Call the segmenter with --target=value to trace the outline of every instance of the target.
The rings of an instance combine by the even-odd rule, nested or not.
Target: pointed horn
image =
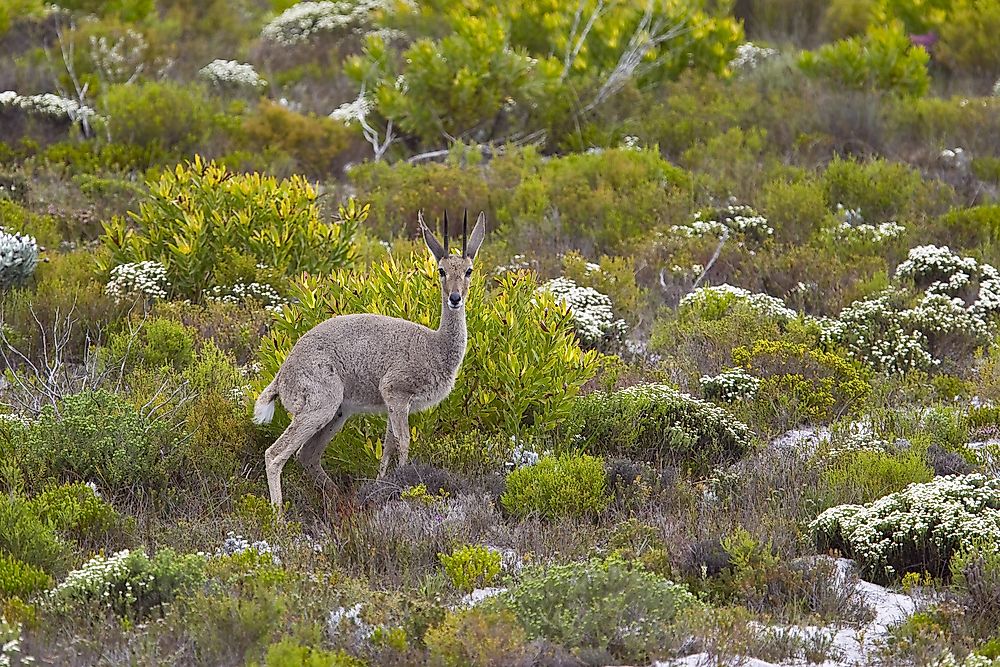
[[[444,239],[444,249],[446,255],[450,253],[449,242],[449,226],[447,212],[445,209],[443,220],[444,229],[443,233]]]
[[[468,212],[465,208],[463,219],[463,232],[462,245],[462,256],[466,257],[467,248],[468,230]]]

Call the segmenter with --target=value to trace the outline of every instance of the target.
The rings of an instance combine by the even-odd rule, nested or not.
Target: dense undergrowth
[[[604,665],[699,657],[706,663],[842,661],[842,646],[790,626],[848,627],[864,637],[879,619],[838,556],[855,560],[860,577],[916,596],[918,611],[865,647],[867,664],[986,665],[1000,657],[1000,342],[1000,8],[994,0],[831,0],[512,3],[346,1],[13,0],[0,8],[0,665]],[[295,463],[286,467],[286,515],[279,519],[267,500],[262,453],[288,419],[254,427],[249,408],[299,336],[332,314],[378,312],[436,326],[441,301],[434,266],[416,237],[417,212],[435,220],[444,211],[485,210],[490,232],[476,263],[468,305],[469,349],[454,391],[439,407],[412,417],[412,463],[375,482],[385,418],[356,418],[334,439],[323,461],[339,492],[323,495]]]

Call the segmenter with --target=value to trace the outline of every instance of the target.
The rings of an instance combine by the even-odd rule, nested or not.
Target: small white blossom
[[[250,88],[256,90],[266,87],[267,82],[261,78],[252,65],[231,60],[216,59],[204,67],[199,72],[199,76],[215,86],[224,87]]]
[[[736,57],[729,62],[729,67],[735,70],[744,71],[751,71],[755,69],[766,60],[777,56],[779,52],[775,49],[771,48],[757,46],[751,42],[747,42],[736,47]]]
[[[611,298],[592,288],[580,286],[570,279],[561,277],[549,281],[539,288],[554,295],[557,301],[566,305],[571,312],[576,325],[577,334],[583,344],[594,345],[607,339],[616,340],[622,338],[626,332],[627,326],[623,320],[615,318]]]
[[[263,39],[280,45],[289,46],[306,43],[316,36],[325,33],[348,33],[363,34],[371,22],[375,11],[387,8],[387,4],[381,0],[360,0],[354,2],[344,1],[300,2],[290,7],[266,25],[260,34]]]
[[[110,279],[105,288],[105,292],[119,303],[126,300],[135,298],[158,299],[166,299],[170,287],[167,277],[166,269],[161,263],[154,261],[122,264],[112,269]]]
[[[16,107],[31,115],[45,116],[57,119],[65,119],[71,122],[82,121],[88,121],[97,117],[96,112],[91,108],[76,101],[50,93],[23,96],[13,91],[0,92],[0,107],[5,106]]]
[[[756,394],[760,386],[760,379],[754,376],[745,370],[736,368],[724,371],[715,376],[701,376],[700,385],[705,396],[727,402],[732,402],[740,400],[751,400]]]

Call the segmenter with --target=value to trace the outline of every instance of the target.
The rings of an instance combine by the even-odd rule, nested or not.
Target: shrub
[[[68,546],[58,538],[51,526],[43,522],[29,504],[19,497],[6,495],[0,498],[0,553],[6,554],[32,568],[44,571],[49,574],[61,573],[68,556]]]
[[[533,567],[522,571],[518,584],[500,598],[500,603],[513,612],[530,637],[547,639],[577,652],[608,653],[618,660],[640,662],[650,660],[652,652],[662,648],[666,627],[697,602],[685,587],[614,558],[565,565]]]
[[[455,549],[449,554],[437,554],[447,576],[456,588],[470,594],[474,589],[491,586],[499,574],[501,566],[501,554],[497,551],[484,546],[474,545],[468,545]]]
[[[760,380],[742,369],[731,369],[714,376],[702,376],[699,382],[703,393],[706,399],[724,402],[753,399],[760,387]]]
[[[934,476],[934,472],[928,465],[922,452],[913,447],[897,454],[875,450],[864,450],[848,452],[835,457],[831,464],[821,473],[819,491],[827,499],[822,502],[824,507],[845,503],[869,503],[889,494],[903,490],[910,484],[929,482]]]
[[[561,277],[548,281],[539,288],[552,294],[557,301],[565,306],[571,313],[575,324],[576,334],[582,345],[591,348],[612,347],[620,345],[628,327],[623,320],[615,318],[611,299],[606,295],[590,287],[581,287],[568,278]]]
[[[23,284],[33,275],[39,259],[39,250],[37,242],[33,237],[16,233],[8,233],[0,226],[0,292]]]
[[[48,603],[53,609],[62,613],[71,613],[82,605],[99,605],[120,616],[132,619],[142,619],[200,583],[204,577],[205,557],[196,554],[180,555],[170,549],[162,549],[151,559],[142,550],[134,551],[123,550],[109,557],[96,556],[66,577],[50,594]]]
[[[879,580],[892,580],[909,572],[927,571],[936,576],[945,574],[952,556],[978,539],[1000,543],[1000,481],[978,474],[940,477],[926,483],[914,484],[867,505],[843,505],[831,508],[819,515],[809,526],[821,550],[838,549],[849,557],[856,559],[866,572]]]
[[[5,600],[14,596],[25,599],[36,593],[48,589],[52,584],[52,578],[44,571],[39,568],[25,563],[4,552],[0,552],[0,600]]]
[[[537,515],[550,519],[561,517],[587,517],[599,514],[609,505],[611,499],[607,491],[607,476],[601,459],[586,455],[563,454],[557,457],[543,457],[534,465],[518,468],[508,475],[501,503],[508,512],[520,517]]]
[[[427,633],[424,640],[430,655],[430,664],[445,667],[491,667],[505,665],[521,664],[529,656],[526,633],[510,611],[475,607],[471,609],[449,612],[441,624],[431,628]]]
[[[741,458],[750,448],[751,434],[748,428],[721,408],[711,403],[690,397],[664,385],[639,385],[611,393],[595,392],[575,400],[566,429],[574,447],[605,456],[621,456],[663,465],[678,465],[696,473],[706,473],[712,466]]]
[[[927,187],[923,182],[919,171],[904,164],[878,159],[864,163],[837,157],[828,165],[821,178],[828,207],[832,209],[839,205],[844,209],[856,211],[863,215],[865,220],[875,223],[898,219],[903,216],[924,213]]]
[[[822,47],[816,51],[806,51],[800,56],[799,65],[808,75],[827,78],[836,84],[849,88],[886,90],[903,95],[920,97],[929,89],[930,79],[927,69],[930,54],[922,48],[912,45],[902,26],[896,24],[884,27],[870,27],[864,36],[848,38]]]
[[[210,287],[256,282],[260,263],[279,275],[292,276],[302,272],[325,273],[348,264],[351,258],[351,239],[357,224],[367,216],[367,207],[344,207],[335,225],[321,222],[314,189],[298,175],[283,181],[258,174],[233,174],[214,162],[205,163],[197,155],[194,161],[162,174],[157,182],[150,182],[150,196],[134,217],[135,230],[119,217],[105,227],[104,245],[108,252],[100,267],[108,273],[114,266],[131,262],[158,261],[165,266],[174,295],[201,300]]]
[[[108,347],[109,362],[115,366],[129,369],[140,367],[155,370],[167,368],[175,370],[182,370],[190,365],[194,359],[195,331],[178,322],[163,318],[153,318],[141,324],[136,330],[117,333],[111,336]]]
[[[752,408],[764,423],[783,430],[804,422],[821,422],[828,421],[857,409],[871,390],[867,375],[859,363],[851,361],[837,354],[810,348],[805,345],[785,342],[759,340],[749,347],[739,347],[733,350],[733,361],[760,379],[760,386]]]
[[[954,554],[948,567],[957,592],[959,602],[963,607],[966,615],[975,625],[981,636],[990,636],[994,634],[1000,622],[1000,610],[995,603],[1000,595],[1000,544],[976,541],[973,536],[970,544]]]
[[[225,132],[226,116],[215,111],[216,105],[201,88],[167,81],[161,82],[145,81],[140,83],[113,85],[108,87],[103,96],[103,107],[108,116],[108,131],[114,143],[128,145],[135,157],[131,160],[133,166],[141,169],[173,159],[192,156],[196,150],[204,151],[206,145],[214,133]]]
[[[275,167],[282,164],[287,174],[300,173],[311,179],[322,178],[336,173],[336,168],[346,161],[342,154],[349,147],[353,132],[340,123],[324,116],[297,113],[273,101],[262,100],[255,114],[247,116],[243,123],[243,131],[250,146],[255,152],[260,153]]]
[[[62,536],[75,542],[83,544],[98,542],[111,532],[122,528],[123,520],[113,507],[97,496],[92,487],[82,483],[73,483],[50,488],[30,499],[29,506],[43,522],[51,526]]]
[[[411,416],[410,427],[427,436],[477,430],[484,434],[553,430],[569,412],[571,400],[596,371],[596,353],[582,351],[576,342],[568,312],[557,306],[551,296],[538,292],[534,276],[521,272],[500,277],[489,292],[480,271],[473,274],[467,309],[468,347],[454,390],[439,406],[428,412]],[[285,309],[275,320],[261,347],[262,378],[271,379],[298,337],[329,316],[360,312],[379,313],[433,326],[442,305],[435,261],[411,256],[407,260],[388,259],[372,265],[365,274],[340,270],[326,280],[307,278],[292,284],[291,296],[297,305]],[[350,420],[339,437],[337,449],[345,456],[355,456],[367,441],[360,420]]]
[[[302,645],[290,638],[286,638],[268,647],[264,659],[264,667],[364,667],[365,662],[343,651],[334,652]]]
[[[1000,73],[1000,50],[996,43],[995,35],[1000,34],[1000,8],[987,0],[956,0],[952,5],[949,17],[940,27],[939,55],[942,63],[954,70],[989,78],[994,81]]]
[[[92,481],[115,497],[133,494],[141,490],[152,491],[162,488],[165,483],[176,436],[168,425],[145,417],[123,397],[103,390],[70,395],[61,400],[57,408],[47,405],[27,430],[23,441],[18,448],[19,463],[31,488],[41,489],[48,480],[67,481]]]

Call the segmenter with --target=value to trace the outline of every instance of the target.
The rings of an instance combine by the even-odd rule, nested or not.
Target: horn
[[[447,210],[445,210],[443,220],[444,230],[443,234],[444,238],[444,245],[445,255],[449,254],[450,250],[449,245],[449,226],[447,214]]]
[[[462,254],[463,258],[466,257],[467,251],[467,245],[468,233],[467,229],[468,217],[467,207],[464,212],[463,221],[463,229],[462,250]]]

